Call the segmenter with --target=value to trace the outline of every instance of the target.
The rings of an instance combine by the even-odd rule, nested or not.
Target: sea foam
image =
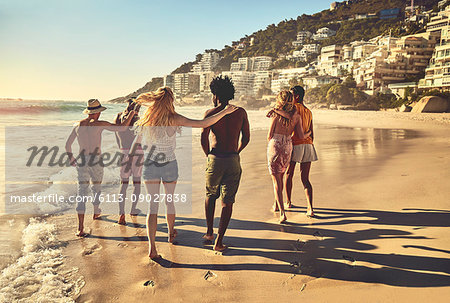
[[[64,268],[63,264],[64,258],[62,254],[62,243],[56,239],[56,226],[37,219],[31,219],[29,225],[24,229],[22,239],[23,245],[22,252],[22,256],[3,270],[0,276],[0,302],[74,302],[74,299],[79,293],[84,284],[83,278],[78,276],[76,268],[68,269]]]

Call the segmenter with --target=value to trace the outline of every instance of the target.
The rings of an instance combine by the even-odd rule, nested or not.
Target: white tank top
[[[145,159],[149,159],[156,162],[160,163],[164,163],[176,160],[175,150],[176,148],[176,136],[177,132],[181,132],[179,127],[157,127],[153,126],[151,127],[144,127],[140,132],[142,136],[142,143],[145,153]],[[168,134],[173,133],[172,136]]]

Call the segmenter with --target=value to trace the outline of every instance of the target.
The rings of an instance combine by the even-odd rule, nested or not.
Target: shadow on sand
[[[373,228],[351,232],[341,231],[343,225],[361,223],[402,227],[450,227],[450,212],[439,210],[410,210],[404,212],[334,209],[317,208],[316,211],[321,219],[311,221],[314,223],[302,224],[292,223],[286,226],[270,223],[232,219],[228,229],[238,229],[244,232],[254,230],[268,230],[299,235],[299,241],[276,239],[258,239],[226,236],[226,242],[233,246],[224,255],[243,256],[257,256],[273,260],[281,264],[251,263],[225,264],[191,264],[173,263],[170,267],[191,268],[220,271],[234,271],[243,270],[276,272],[293,274],[300,273],[304,275],[340,280],[366,282],[408,287],[423,287],[450,286],[450,258],[443,258],[393,254],[385,254],[370,252],[377,246],[364,242],[380,239],[403,239],[405,244],[410,239],[427,241],[427,237],[415,235],[410,232],[397,229]],[[183,230],[178,245],[202,247],[193,243],[200,243],[201,233]],[[204,220],[188,218],[177,218],[184,225],[205,226]],[[439,252],[449,254],[447,250],[415,245],[405,245],[403,247]],[[306,234],[315,238],[305,242],[300,239]],[[340,226],[336,229],[322,228],[323,224],[334,227]]]
[[[422,240],[424,244],[428,238],[398,228],[407,227],[410,231],[431,227],[450,227],[450,211],[440,210],[410,209],[400,212],[369,210],[360,210],[315,208],[320,219],[307,224],[291,223],[284,225],[262,222],[231,219],[229,229],[241,230],[243,234],[253,230],[258,230],[279,232],[279,239],[267,238],[255,238],[226,236],[226,243],[232,247],[223,254],[227,256],[255,256],[269,259],[269,262],[224,264],[222,259],[220,263],[203,264],[167,262],[169,268],[186,268],[216,271],[262,271],[304,275],[339,280],[365,282],[407,287],[427,287],[450,286],[450,258],[411,255],[374,253],[370,252],[378,247],[374,243],[379,239],[401,239],[403,248],[446,254],[450,254],[448,250],[420,245],[408,245],[408,240]],[[205,227],[205,220],[178,216],[176,225],[179,231],[178,245],[206,249],[201,239],[202,233],[190,230],[189,226]],[[371,228],[353,231],[343,231],[346,224],[370,224]],[[128,241],[142,241],[143,237],[128,239],[121,237],[106,238],[104,239]],[[298,241],[282,239],[283,233],[298,235]],[[165,223],[158,224],[158,230],[165,231]],[[304,235],[313,236],[308,241],[302,240]],[[301,208],[296,207],[290,211],[305,211]],[[374,228],[373,225],[384,225],[383,228]],[[384,228],[392,225],[392,229]],[[165,238],[159,240],[166,242]]]

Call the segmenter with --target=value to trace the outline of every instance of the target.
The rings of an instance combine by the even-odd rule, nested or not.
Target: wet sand
[[[78,267],[86,283],[77,298],[78,302],[139,302],[153,300],[163,302],[189,302],[234,301],[267,302],[277,300],[303,300],[307,302],[373,302],[394,301],[399,302],[422,301],[445,302],[450,294],[450,243],[447,230],[450,224],[449,153],[450,140],[448,123],[396,119],[395,115],[383,114],[383,122],[377,122],[379,113],[328,112],[316,115],[316,146],[320,160],[312,165],[311,178],[314,189],[314,205],[318,219],[310,219],[305,216],[305,199],[298,172],[295,178],[293,200],[295,207],[287,213],[289,224],[277,224],[277,216],[270,211],[274,198],[266,163],[266,131],[253,131],[250,145],[241,155],[243,175],[232,218],[224,242],[231,248],[222,255],[213,253],[211,245],[204,245],[201,238],[205,231],[204,210],[204,174],[205,160],[198,141],[193,150],[193,214],[178,217],[175,225],[179,232],[177,245],[168,244],[164,218],[159,219],[157,238],[158,251],[165,258],[159,264],[148,260],[144,215],[132,220],[127,215],[128,226],[114,224],[118,216],[106,215],[93,223],[89,216],[86,222],[90,238],[75,239],[76,216],[56,216],[48,220],[57,224],[60,240],[67,244],[63,251],[66,256],[66,268]],[[220,203],[216,207],[216,218],[220,215]]]

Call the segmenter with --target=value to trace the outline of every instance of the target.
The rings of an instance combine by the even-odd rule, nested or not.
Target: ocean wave
[[[77,273],[78,269],[74,268],[67,270],[63,267],[64,257],[62,254],[62,243],[56,239],[56,226],[32,217],[29,224],[23,231],[22,241],[23,245],[22,252],[22,256],[9,266],[2,270],[0,277],[0,302],[38,302],[45,297],[47,302],[75,302],[73,298],[78,295],[81,289],[84,285],[84,280]]]
[[[48,113],[57,112],[81,112],[85,109],[85,105],[82,103],[76,103],[58,102],[60,103],[44,104],[13,104],[9,106],[5,106],[0,110],[0,114],[18,114],[37,113],[41,113],[50,112]]]

